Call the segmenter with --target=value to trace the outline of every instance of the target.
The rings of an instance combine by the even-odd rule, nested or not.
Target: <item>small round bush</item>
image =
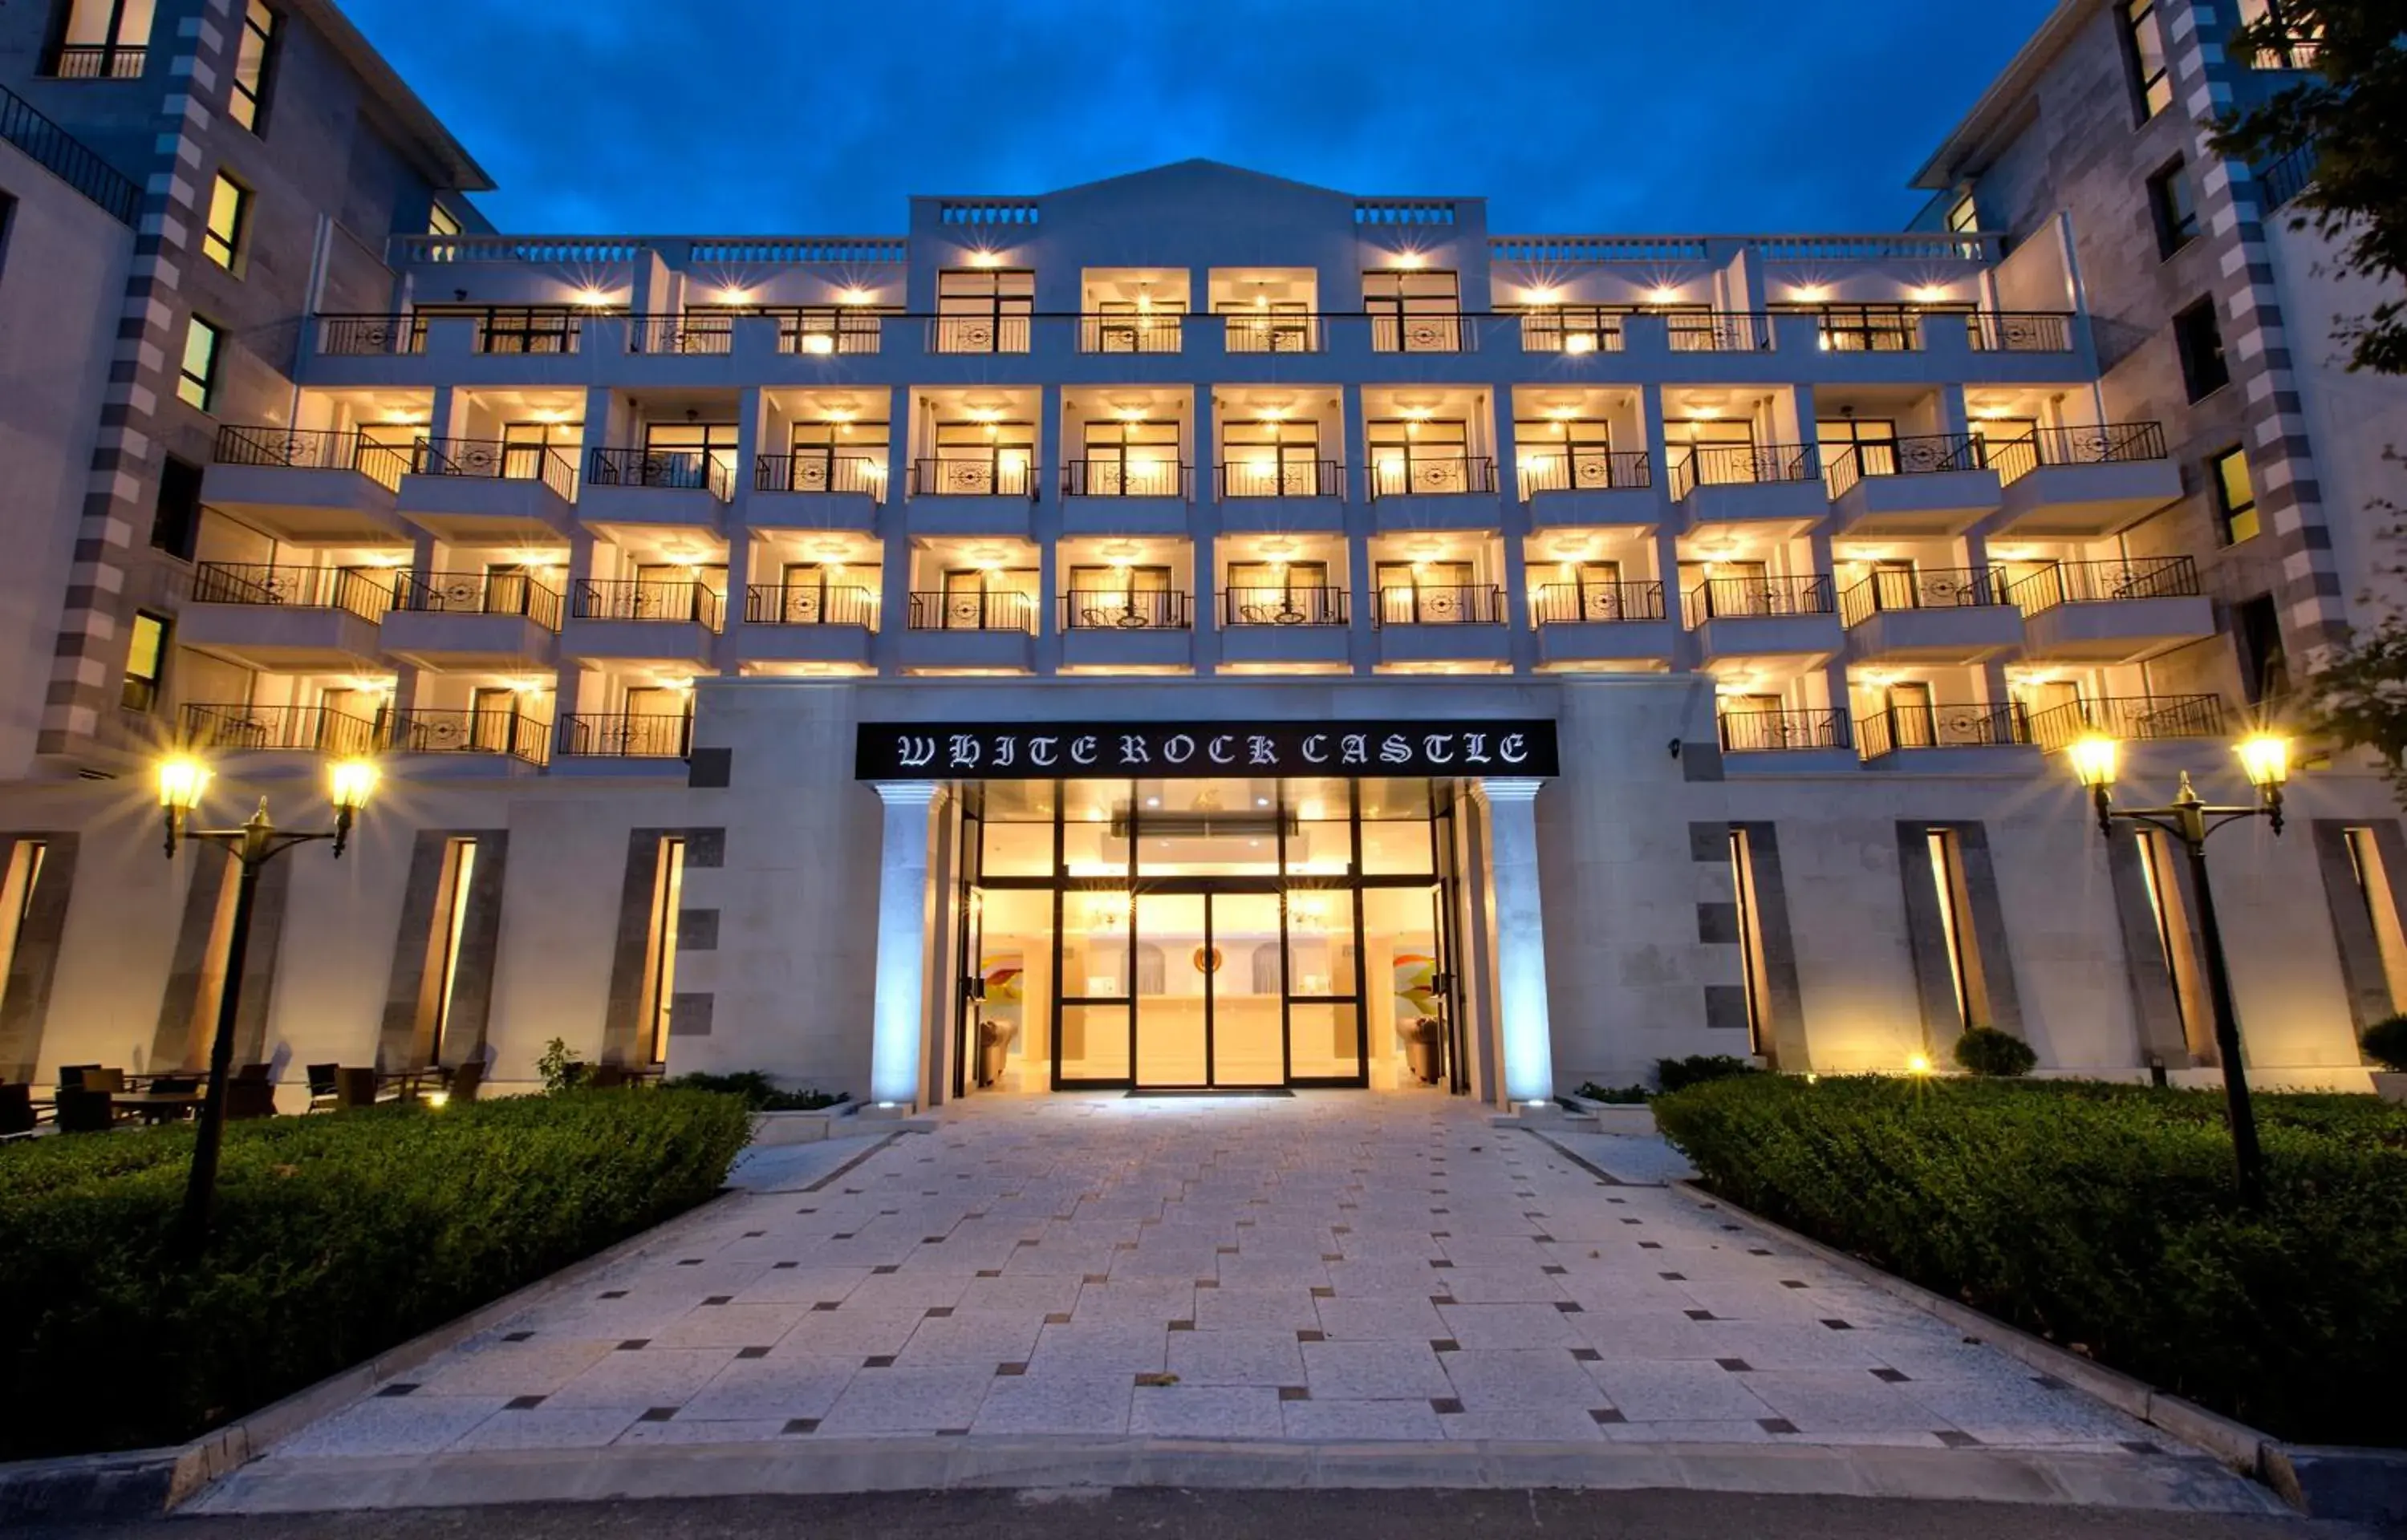
[[[1661,1092],[1668,1095],[1696,1084],[1756,1072],[1754,1067],[1745,1060],[1731,1055],[1720,1054],[1658,1059],[1656,1066],[1657,1080]]]
[[[2407,1015],[2395,1015],[2371,1025],[2363,1035],[2362,1045],[2366,1053],[2389,1070],[2407,1072]]]
[[[2016,1078],[2028,1073],[2038,1063],[2035,1052],[2019,1038],[1992,1026],[1975,1026],[1966,1031],[1954,1047],[1954,1058],[1960,1067],[1975,1076]]]

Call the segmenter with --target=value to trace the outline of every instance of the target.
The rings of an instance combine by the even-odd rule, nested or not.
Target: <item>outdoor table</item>
[[[152,1092],[111,1095],[111,1108],[114,1112],[133,1112],[140,1115],[149,1123],[157,1123],[170,1117],[180,1117],[196,1108],[205,1095],[197,1090],[189,1092]]]

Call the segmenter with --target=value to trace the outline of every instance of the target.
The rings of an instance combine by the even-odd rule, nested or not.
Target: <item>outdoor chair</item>
[[[83,1089],[83,1077],[87,1072],[97,1071],[101,1067],[97,1065],[83,1066],[61,1066],[59,1085],[61,1089]]]
[[[309,1095],[306,1111],[333,1110],[338,1106],[338,1066],[334,1064],[314,1064],[306,1067],[306,1073]]]
[[[224,1118],[229,1121],[253,1120],[276,1116],[275,1085],[262,1078],[231,1080],[225,1087]]]
[[[0,1138],[30,1134],[36,1126],[36,1116],[32,1102],[30,1085],[20,1082],[0,1082]]]
[[[339,1067],[335,1070],[335,1106],[338,1109],[370,1107],[377,1102],[377,1074],[373,1067]]]
[[[265,1063],[245,1064],[237,1067],[233,1078],[235,1082],[271,1082],[273,1076],[273,1065]]]
[[[125,1073],[121,1067],[85,1067],[80,1081],[80,1089],[119,1095],[127,1089]]]
[[[108,1132],[115,1123],[112,1097],[107,1091],[78,1088],[61,1088],[57,1097],[55,1119],[58,1129],[63,1133]]]

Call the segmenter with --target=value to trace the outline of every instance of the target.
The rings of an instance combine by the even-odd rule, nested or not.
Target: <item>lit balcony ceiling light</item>
[[[741,304],[748,303],[750,296],[748,290],[736,286],[729,286],[719,290],[719,298],[720,303],[730,304]]]
[[[1817,285],[1797,287],[1792,291],[1792,298],[1799,303],[1813,304],[1822,303],[1828,299],[1829,291],[1827,288]]]
[[[1395,268],[1410,270],[1421,268],[1426,261],[1425,255],[1417,251],[1403,251],[1391,254],[1390,264]]]
[[[1675,303],[1681,298],[1680,291],[1675,288],[1669,286],[1659,286],[1649,290],[1648,297],[1651,304],[1665,304]]]
[[[1544,286],[1528,290],[1525,296],[1528,303],[1539,305],[1553,305],[1559,304],[1561,296],[1559,289],[1549,286]]]
[[[1913,299],[1918,303],[1930,304],[1942,302],[1947,298],[1947,290],[1941,285],[1921,285],[1914,288],[1910,292]]]
[[[598,289],[589,287],[579,290],[575,297],[575,304],[589,307],[600,307],[608,305],[611,302],[611,296],[606,292]]]
[[[848,305],[859,305],[870,304],[874,299],[873,292],[854,285],[841,291],[838,297],[840,303]]]
[[[967,259],[971,266],[988,268],[1000,266],[1002,259],[999,253],[985,248],[969,251]]]

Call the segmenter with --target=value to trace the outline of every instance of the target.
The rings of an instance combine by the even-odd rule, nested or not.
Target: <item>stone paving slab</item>
[[[1705,1450],[1679,1469],[1711,1478],[1713,1449],[1746,1460],[1742,1486],[1784,1448],[1823,1472],[1852,1468],[1827,1452],[2029,1455],[2107,1462],[2144,1489],[2197,1453],[1804,1255],[1790,1253],[1665,1190],[1604,1179],[1524,1130],[1491,1128],[1478,1109],[1431,1096],[1352,1095],[1221,1102],[991,1097],[956,1111],[936,1133],[799,1147],[818,1160],[753,1170],[764,1181],[670,1236],[306,1428],[210,1494],[221,1512],[380,1471],[366,1491],[415,1491],[410,1468],[457,1465],[471,1489],[506,1481],[491,1462],[554,1461],[732,1459],[768,1432],[790,1458],[859,1439],[916,1442],[935,1453],[1005,1439],[1270,1441],[1327,1448],[1545,1447],[1593,1460],[1615,1448]]]

